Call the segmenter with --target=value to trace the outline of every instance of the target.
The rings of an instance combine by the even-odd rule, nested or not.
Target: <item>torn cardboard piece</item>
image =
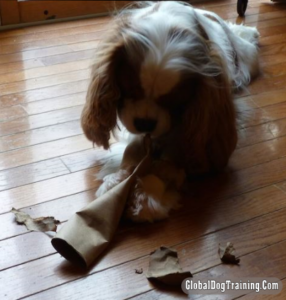
[[[52,231],[56,232],[57,230],[57,225],[61,222],[55,219],[55,218],[50,216],[46,217],[33,218],[28,214],[24,212],[22,212],[14,208],[12,208],[11,212],[15,214],[16,221],[18,224],[25,225],[28,230],[31,231],[45,232]]]
[[[240,259],[235,256],[235,249],[232,243],[230,242],[229,241],[226,245],[226,247],[222,247],[219,243],[219,255],[222,262],[228,264],[239,264],[240,260]]]
[[[129,192],[137,176],[144,174],[149,170],[152,160],[150,152],[151,142],[144,140],[148,147],[146,155],[131,175],[119,184],[92,202],[86,207],[77,213],[66,223],[52,240],[52,244],[57,251],[64,257],[71,262],[81,267],[88,268],[107,246],[112,239],[117,228],[125,207]]]
[[[191,272],[183,272],[181,267],[180,267],[177,253],[175,250],[162,246],[154,252],[152,252],[150,256],[149,269],[146,276],[148,280],[149,279],[164,283],[165,284],[175,286],[181,286],[183,280],[192,276]]]

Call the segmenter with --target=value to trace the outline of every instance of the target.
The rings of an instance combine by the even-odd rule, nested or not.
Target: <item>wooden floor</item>
[[[0,252],[0,299],[109,299],[178,299],[187,297],[171,290],[156,289],[145,279],[150,252],[162,245],[171,246],[178,250],[182,266],[198,277],[234,276],[239,277],[277,277],[284,281],[285,289],[275,299],[286,299],[286,4],[274,4],[267,0],[250,0],[245,20],[246,24],[257,26],[261,34],[261,58],[264,74],[250,86],[248,92],[236,97],[238,113],[239,142],[226,173],[214,179],[190,185],[190,196],[185,200],[183,209],[175,213],[167,221],[145,225],[122,224],[116,237],[109,250],[90,271],[85,273],[73,267],[54,251],[50,243],[50,238],[43,233],[27,232],[25,228],[16,224],[10,211],[13,206],[37,216],[51,215],[62,221],[69,219],[74,212],[93,200],[98,183],[94,180],[94,175],[106,159],[105,151],[94,149],[82,134],[79,121],[89,78],[89,66],[97,45],[109,20],[107,17],[0,32]],[[236,13],[236,0],[219,0],[196,5],[216,12],[223,18],[240,23]],[[221,265],[217,252],[218,243],[233,242],[241,259],[240,266]],[[273,299],[275,297],[247,295],[240,299]],[[136,274],[135,269],[144,269],[144,274]],[[215,299],[232,299],[226,295]],[[197,298],[214,299],[214,296]]]

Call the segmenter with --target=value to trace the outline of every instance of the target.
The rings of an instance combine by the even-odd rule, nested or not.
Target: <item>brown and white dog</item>
[[[109,149],[110,134],[119,127],[139,137],[146,133],[150,134],[155,144],[161,151],[161,155],[184,169],[187,174],[194,175],[220,171],[227,165],[230,156],[236,147],[237,137],[235,115],[232,93],[234,89],[245,87],[259,71],[258,54],[258,32],[255,28],[227,23],[214,13],[194,8],[182,2],[172,1],[142,2],[138,8],[125,10],[116,18],[109,35],[104,39],[96,53],[96,58],[92,71],[92,76],[82,117],[82,126],[87,138],[99,146]],[[104,193],[128,175],[128,166],[124,166],[122,170],[107,176],[97,195]]]

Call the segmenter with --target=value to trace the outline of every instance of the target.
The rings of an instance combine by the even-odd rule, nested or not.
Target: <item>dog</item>
[[[116,18],[109,32],[97,50],[86,101],[81,120],[83,130],[87,138],[99,146],[109,149],[111,133],[119,129],[128,131],[135,139],[135,145],[145,133],[149,133],[160,158],[170,161],[183,169],[189,177],[219,172],[224,169],[236,146],[237,138],[235,109],[233,101],[233,91],[247,86],[252,79],[259,74],[258,44],[259,34],[256,28],[228,23],[212,12],[194,8],[188,4],[176,1],[140,2],[136,8],[123,10]],[[139,148],[137,152],[138,157],[130,164],[122,164],[119,171],[107,175],[97,193],[98,197],[126,178],[142,156],[142,152]],[[150,221],[163,218],[160,212],[156,211],[146,219]],[[152,199],[151,204],[147,201],[147,207],[153,207],[156,200]]]

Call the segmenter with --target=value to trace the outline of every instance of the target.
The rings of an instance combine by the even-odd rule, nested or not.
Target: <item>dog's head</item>
[[[104,41],[96,53],[97,57],[92,72],[92,77],[87,96],[87,101],[82,114],[82,126],[86,135],[90,140],[107,149],[109,145],[110,132],[116,128],[119,119],[129,132],[136,134],[149,133],[154,137],[159,137],[166,134],[176,126],[182,124],[186,131],[200,120],[200,122],[207,118],[208,107],[213,105],[212,100],[216,97],[221,97],[220,93],[227,93],[218,87],[228,85],[221,59],[214,47],[209,41],[206,33],[197,21],[193,15],[193,26],[188,26],[183,22],[178,22],[178,18],[171,17],[166,21],[166,14],[160,13],[159,4],[154,4],[149,11],[144,11],[140,13],[124,15],[113,30],[112,35]],[[189,6],[190,18],[192,17],[192,10]]]

